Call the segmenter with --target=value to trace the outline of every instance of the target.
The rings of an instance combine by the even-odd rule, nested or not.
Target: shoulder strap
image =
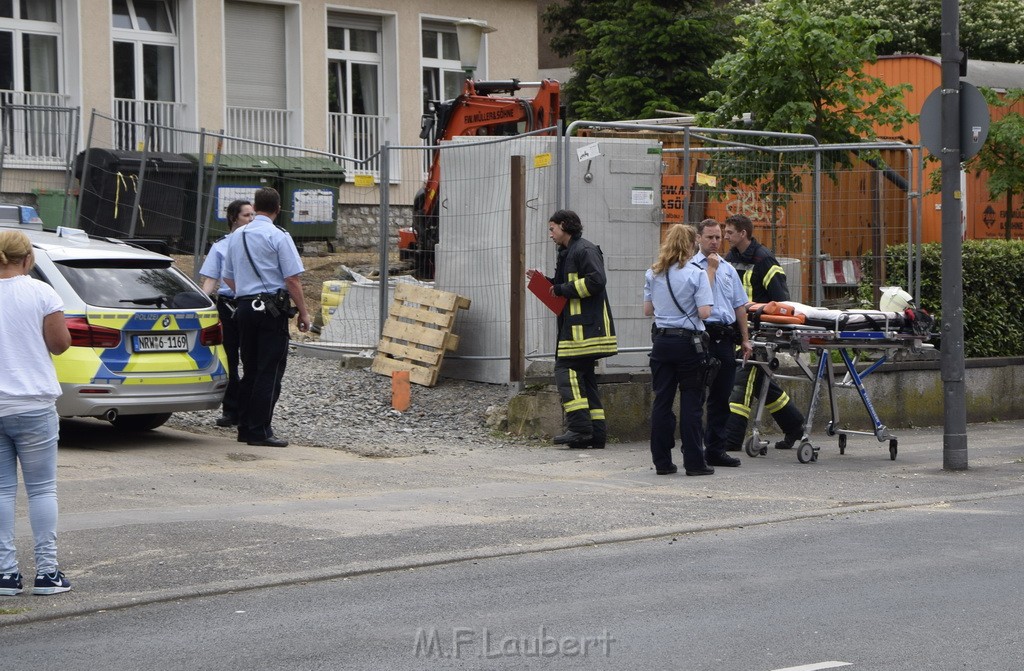
[[[694,323],[691,315],[686,312],[680,304],[675,295],[670,278],[671,265],[665,270],[666,280],[670,296],[680,313],[692,324]]]
[[[244,250],[251,265],[262,285],[265,291],[269,291],[252,257],[248,247],[244,227],[241,232]]]

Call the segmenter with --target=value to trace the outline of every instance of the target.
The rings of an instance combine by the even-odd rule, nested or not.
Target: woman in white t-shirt
[[[27,276],[35,263],[30,239],[21,231],[0,229],[0,375],[4,381],[0,389],[0,595],[12,596],[24,591],[14,541],[18,465],[20,461],[28,500],[29,518],[34,537],[35,577],[33,594],[53,594],[70,591],[71,584],[58,568],[56,553],[57,505],[56,486],[59,421],[54,403],[61,392],[51,356],[63,353],[71,344],[71,337],[64,319],[62,301],[50,285]]]

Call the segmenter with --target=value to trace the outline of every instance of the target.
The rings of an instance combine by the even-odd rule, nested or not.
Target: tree
[[[542,17],[547,32],[554,33],[550,44],[557,54],[574,58],[574,76],[562,87],[568,101],[570,117],[594,120],[610,120],[654,117],[660,109],[681,113],[707,109],[699,102],[713,84],[707,68],[731,47],[729,38],[733,27],[731,10],[714,0],[567,0],[550,6]]]
[[[1013,196],[1024,193],[1024,115],[1018,112],[1012,111],[991,123],[987,139],[978,154],[967,162],[964,166],[966,170],[988,171],[987,187],[993,201],[1003,194],[1006,198],[1005,227],[1005,239],[1012,239]],[[982,88],[982,92],[989,104],[996,107],[1008,108],[1016,103],[1024,101],[1024,89],[1013,89],[1001,97],[992,89]]]
[[[877,23],[854,14],[831,18],[816,11],[817,0],[770,0],[750,7],[748,13],[738,16],[734,51],[713,64],[712,73],[721,88],[709,93],[704,101],[715,110],[698,118],[702,126],[725,128],[749,127],[756,130],[808,134],[823,143],[843,143],[875,138],[875,123],[898,130],[914,118],[905,108],[901,98],[907,86],[887,86],[881,79],[864,74],[863,63],[876,60],[875,48],[892,35],[877,28]],[[722,155],[715,168],[729,184],[756,183],[769,178],[771,194],[800,191],[800,167],[813,159],[809,153],[765,163],[746,160],[743,155]],[[846,153],[830,152],[823,155],[825,169],[831,172],[838,165],[847,165],[850,159]],[[776,144],[777,140],[755,138],[748,141],[755,144]]]
[[[941,53],[941,3],[936,0],[818,0],[818,10],[831,18],[854,14],[878,21],[879,25],[892,33],[891,38],[879,44],[878,54],[893,54],[897,53],[935,55]],[[1019,19],[1024,13],[1024,0],[972,0],[961,3],[960,24],[960,43],[973,59],[1006,62],[1024,62],[1024,30]]]

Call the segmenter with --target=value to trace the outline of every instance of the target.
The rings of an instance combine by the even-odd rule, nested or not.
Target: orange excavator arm
[[[554,80],[545,80],[533,83],[524,83],[514,80],[491,82],[476,82],[467,78],[464,84],[463,93],[452,101],[439,105],[435,112],[434,144],[460,136],[487,136],[514,135],[557,126],[560,116],[560,84]],[[420,207],[422,213],[433,213],[440,179],[440,151],[435,151],[425,185],[425,196]],[[532,99],[514,97],[492,97],[493,93],[511,93],[533,85],[539,89],[537,95]]]

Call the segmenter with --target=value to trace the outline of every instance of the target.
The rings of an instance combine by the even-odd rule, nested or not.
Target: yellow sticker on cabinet
[[[365,188],[374,186],[374,179],[372,175],[354,175],[354,183],[356,187],[363,187]]]

